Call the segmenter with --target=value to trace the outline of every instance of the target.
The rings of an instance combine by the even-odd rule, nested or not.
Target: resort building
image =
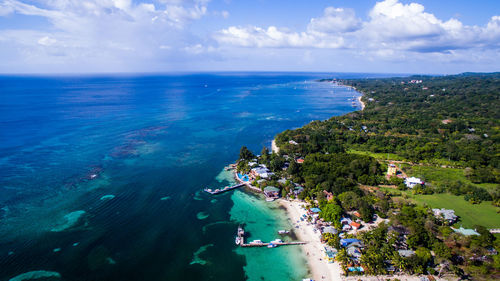
[[[335,261],[335,257],[337,254],[337,250],[334,248],[329,246],[325,246],[327,247],[324,247],[325,251],[325,259],[330,263],[336,262]]]
[[[330,233],[334,235],[338,234],[337,228],[336,230],[335,228],[331,226],[328,226],[323,228],[323,233]]]
[[[279,196],[279,192],[280,190],[276,187],[272,186],[268,186],[264,188],[264,193],[266,197],[271,198],[275,198]]]
[[[352,229],[357,230],[360,228],[361,228],[361,224],[360,223],[352,222],[349,224],[352,228]]]
[[[443,209],[432,209],[433,212],[436,217],[441,218],[448,222],[450,224],[454,223],[454,222],[459,218],[455,215],[454,210],[441,208]]]
[[[312,213],[318,213],[322,211],[318,208],[311,208],[310,211]]]
[[[351,244],[354,243],[361,243],[361,240],[352,238],[348,238],[344,239],[341,239],[340,242],[341,246],[346,247]]]
[[[405,179],[405,185],[409,188],[413,188],[417,185],[423,185],[424,183],[420,178],[412,177]]]
[[[415,251],[411,250],[398,250],[399,255],[402,257],[410,257],[414,255],[415,253]]]
[[[341,217],[340,223],[343,225],[348,225],[353,221],[349,218],[344,218],[346,217],[342,218]]]
[[[347,254],[351,257],[355,259],[359,259],[361,256],[361,252],[359,248],[355,245],[352,244],[347,247]]]
[[[253,177],[268,178],[274,175],[265,165],[261,165],[255,168],[252,168],[250,173]]]

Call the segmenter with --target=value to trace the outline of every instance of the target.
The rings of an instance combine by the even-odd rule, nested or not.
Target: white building
[[[455,221],[459,218],[455,215],[454,210],[441,208],[443,209],[432,209],[433,212],[436,217],[440,217],[449,222],[450,224],[455,222]]]
[[[425,183],[420,179],[415,177],[405,178],[405,184],[408,188],[412,188],[416,186],[417,185],[422,185]]]
[[[268,178],[275,174],[273,173],[263,165],[260,166],[252,169],[251,170],[251,174],[255,177],[259,176],[261,178]]]

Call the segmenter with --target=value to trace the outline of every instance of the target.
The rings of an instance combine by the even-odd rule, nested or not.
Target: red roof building
[[[360,228],[361,226],[361,224],[355,222],[351,222],[349,225],[354,229],[356,230]]]

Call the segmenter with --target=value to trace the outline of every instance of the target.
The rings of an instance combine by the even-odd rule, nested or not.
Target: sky
[[[115,0],[0,0],[0,73],[80,73],[246,71],[348,72],[450,74],[470,71],[479,72],[500,71],[500,0],[381,0],[377,1],[361,0]]]

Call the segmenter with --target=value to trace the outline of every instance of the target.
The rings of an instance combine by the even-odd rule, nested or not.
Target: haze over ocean
[[[324,119],[356,110],[349,99],[360,94],[350,90],[334,88],[328,83],[313,82],[319,78],[347,78],[374,77],[366,74],[284,73],[213,73],[215,74],[86,76],[1,76],[0,82],[0,279],[4,280],[28,271],[43,270],[59,272],[64,280],[230,280],[259,279],[270,280],[277,276],[298,280],[306,273],[304,265],[290,269],[291,264],[300,263],[300,252],[294,247],[279,249],[251,249],[252,253],[265,250],[279,259],[272,271],[254,274],[256,260],[234,245],[234,236],[239,220],[245,220],[245,208],[252,205],[252,195],[238,191],[212,197],[200,192],[206,186],[219,186],[227,184],[227,177],[220,173],[224,166],[237,159],[241,145],[249,145],[256,154],[279,132],[301,126],[313,120]],[[260,220],[251,222],[254,231],[285,226],[279,210],[271,211],[273,204],[246,209]],[[252,237],[266,239],[269,233],[251,233]]]

